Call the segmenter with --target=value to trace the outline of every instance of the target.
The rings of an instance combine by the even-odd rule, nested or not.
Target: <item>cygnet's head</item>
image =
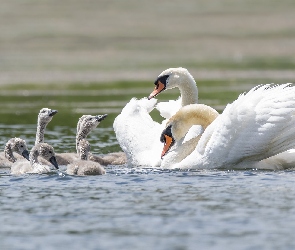
[[[42,108],[39,113],[38,116],[38,118],[39,122],[47,124],[50,122],[55,114],[59,112],[56,110],[46,108]]]
[[[79,127],[80,131],[84,130],[87,134],[88,133],[98,126],[99,123],[107,117],[107,114],[103,114],[105,115],[95,115],[97,116],[91,115],[83,115],[79,120]]]
[[[183,80],[185,80],[188,78],[193,78],[187,69],[180,67],[178,68],[171,68],[167,69],[161,73],[155,81],[154,84],[155,84],[155,88],[151,94],[149,95],[148,99],[150,99],[156,96],[163,91],[167,89],[171,89],[179,86]]]
[[[29,152],[27,148],[26,141],[20,138],[12,138],[6,143],[9,144],[10,144],[11,148],[12,151],[18,153],[20,155],[21,155],[28,160],[29,160]]]
[[[37,143],[32,149],[30,154],[35,154],[38,156],[42,157],[46,160],[53,164],[57,170],[58,169],[59,169],[55,156],[54,148],[50,145],[46,143]]]

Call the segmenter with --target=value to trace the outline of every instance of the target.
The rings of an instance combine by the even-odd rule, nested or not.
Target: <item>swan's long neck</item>
[[[44,135],[46,127],[48,123],[42,122],[38,119],[37,127],[36,138],[35,145],[39,143],[43,143],[44,141]]]
[[[183,80],[181,84],[178,85],[181,95],[182,107],[183,107],[187,105],[194,104],[198,103],[198,89],[196,85],[196,83],[192,76],[189,76]]]
[[[219,114],[216,110],[206,105],[202,104],[196,104],[194,105],[190,105],[185,107],[181,109],[181,111],[176,113],[170,120],[169,123],[174,123],[173,127],[175,127],[174,131],[175,139],[179,140],[185,136],[185,135],[193,125],[201,125],[204,131],[216,118]]]
[[[4,153],[5,153],[5,157],[11,162],[16,162],[17,159],[14,157],[13,152],[11,146],[11,145],[8,141],[5,146]]]

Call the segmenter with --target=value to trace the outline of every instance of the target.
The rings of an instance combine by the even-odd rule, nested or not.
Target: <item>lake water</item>
[[[295,227],[295,189],[294,182],[295,174],[294,170],[278,171],[263,171],[249,170],[228,170],[171,171],[156,169],[143,169],[126,165],[106,167],[107,175],[80,177],[54,174],[46,175],[33,175],[11,176],[8,169],[0,169],[0,249],[153,249],[260,249],[295,249],[294,235]],[[52,90],[48,85],[46,91],[26,86],[19,93],[12,89],[2,89],[2,96],[0,113],[3,118],[0,125],[2,146],[10,137],[17,136],[24,138],[30,148],[34,142],[37,114],[41,107],[48,107],[58,109],[58,113],[47,127],[45,140],[54,146],[57,152],[69,150],[74,152],[75,127],[78,117],[87,113],[96,114],[109,113],[109,117],[88,137],[94,153],[105,153],[119,150],[112,126],[113,119],[132,96],[147,96],[153,87],[143,84],[144,88],[135,90],[127,95],[122,89],[133,84],[118,83],[118,87],[111,92],[91,85],[83,92],[76,86],[71,89]],[[210,83],[200,86],[200,101],[221,109],[225,103],[234,99],[243,90],[249,89],[247,85],[235,85],[230,88],[221,88],[223,83]],[[168,99],[175,96],[166,94],[161,98]]]

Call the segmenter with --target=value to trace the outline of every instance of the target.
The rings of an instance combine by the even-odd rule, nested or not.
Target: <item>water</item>
[[[8,169],[0,169],[0,249],[156,249],[291,249],[295,247],[294,235],[295,225],[295,193],[294,182],[295,174],[294,170],[278,171],[236,170],[228,171],[223,170],[171,171],[156,169],[139,169],[134,166],[110,166],[106,168],[107,174],[103,176],[78,177],[59,174],[11,176]],[[119,150],[112,126],[113,119],[130,96],[117,96],[126,101],[118,100],[113,96],[108,98],[95,109],[94,100],[89,96],[85,95],[84,99],[77,100],[77,95],[63,97],[63,92],[54,95],[47,100],[45,105],[40,100],[43,94],[35,100],[41,104],[34,105],[35,99],[28,102],[29,96],[22,96],[20,103],[27,103],[26,108],[12,114],[4,109],[0,110],[4,122],[0,124],[3,145],[11,136],[20,136],[26,140],[30,148],[33,144],[35,138],[35,122],[39,106],[55,108],[59,111],[46,130],[45,140],[54,146],[56,152],[75,151],[75,125],[77,118],[86,111],[97,114],[104,113],[101,107],[109,110],[110,114],[89,137],[93,153],[105,153]],[[18,99],[7,99],[4,106],[19,107]],[[236,98],[232,95],[223,101],[215,100],[216,105],[222,105],[231,98]],[[78,108],[67,107],[83,107],[82,111]],[[144,89],[140,94],[146,94]]]
[[[0,223],[1,249],[170,249],[294,249],[293,233],[295,228],[294,171],[277,172],[247,171],[166,171],[120,167],[108,167],[106,176],[80,177],[49,175],[32,175],[16,177],[1,173],[0,197],[1,211]]]

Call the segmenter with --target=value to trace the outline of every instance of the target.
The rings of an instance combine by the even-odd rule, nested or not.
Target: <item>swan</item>
[[[77,125],[76,146],[77,154],[79,155],[80,154],[79,149],[79,144],[80,140],[85,139],[90,132],[96,128],[99,123],[107,117],[107,113],[103,115],[94,117],[90,115],[83,115],[83,116],[79,118]],[[105,166],[108,165],[122,165],[126,163],[127,162],[127,158],[125,153],[123,152],[113,152],[105,155],[100,155],[98,156],[91,153],[89,155],[89,160],[99,163]],[[93,119],[96,118],[97,123],[93,123]]]
[[[12,164],[18,160],[25,158],[28,160],[29,160],[29,153],[25,140],[24,140],[20,138],[11,138],[11,139],[7,141],[3,154],[1,154],[0,159],[0,167],[11,167]],[[12,154],[14,153],[17,153],[17,155]]]
[[[79,142],[87,137],[91,131],[97,127],[99,123],[107,117],[107,113],[103,115],[95,115],[97,116],[91,115],[84,115],[80,117],[77,124],[76,141],[76,147],[77,153],[70,153],[72,152],[65,153],[61,153],[57,154],[56,158],[59,165],[67,165],[78,159],[80,154],[79,149]]]
[[[56,113],[58,113],[58,111],[47,108],[42,108],[39,112],[37,122],[37,127],[36,136],[35,145],[39,143],[43,143],[44,141],[44,135],[46,127]]]
[[[163,150],[161,155],[163,159],[161,168],[178,168],[182,169],[191,168],[241,168],[276,169],[278,163],[284,168],[295,162],[295,153],[292,161],[292,151],[295,145],[295,87],[291,83],[280,85],[263,85],[252,88],[248,93],[241,94],[232,104],[228,104],[222,114],[211,119],[212,123],[208,125],[211,121],[203,122],[209,112],[204,105],[197,104],[186,106],[181,109],[172,117],[168,121],[165,128],[162,133],[160,139],[164,144]],[[182,145],[182,139],[192,124],[196,124],[200,125],[204,128],[204,132],[196,138],[193,139],[193,146],[186,145]],[[169,158],[169,153],[176,161],[172,162]],[[282,158],[288,154],[288,159]]]
[[[179,67],[177,68],[170,68],[163,71],[158,77],[155,81],[155,88],[148,98],[149,99],[156,97],[159,94],[166,89],[179,88],[181,96],[177,101],[171,100],[167,102],[161,102],[156,105],[156,109],[158,109],[162,117],[168,119],[177,112],[180,108],[190,104],[194,104],[198,103],[198,89],[195,81],[193,77],[186,68]]]
[[[59,169],[58,165],[56,161],[55,154],[54,150],[52,146],[46,143],[37,143],[31,150],[29,156],[30,161],[18,161],[14,163],[11,167],[11,174],[16,175],[18,175],[28,173],[35,173],[40,174],[47,173],[51,172],[50,166],[42,164],[38,161],[38,157],[41,157],[52,164],[56,169]]]
[[[88,160],[88,156],[90,149],[90,145],[88,141],[84,139],[80,140],[79,145],[78,144],[80,155],[80,159],[75,161],[67,166],[67,174],[74,175],[100,175],[105,174],[105,170],[104,169],[99,163],[92,161]]]
[[[127,165],[146,167],[156,167],[160,166],[161,158],[158,152],[163,146],[159,140],[161,133],[164,128],[163,125],[153,120],[149,113],[153,110],[157,101],[156,99],[149,100],[146,98],[139,99],[133,98],[125,105],[120,114],[115,119],[113,125],[117,140],[120,146],[125,153],[127,158]]]

